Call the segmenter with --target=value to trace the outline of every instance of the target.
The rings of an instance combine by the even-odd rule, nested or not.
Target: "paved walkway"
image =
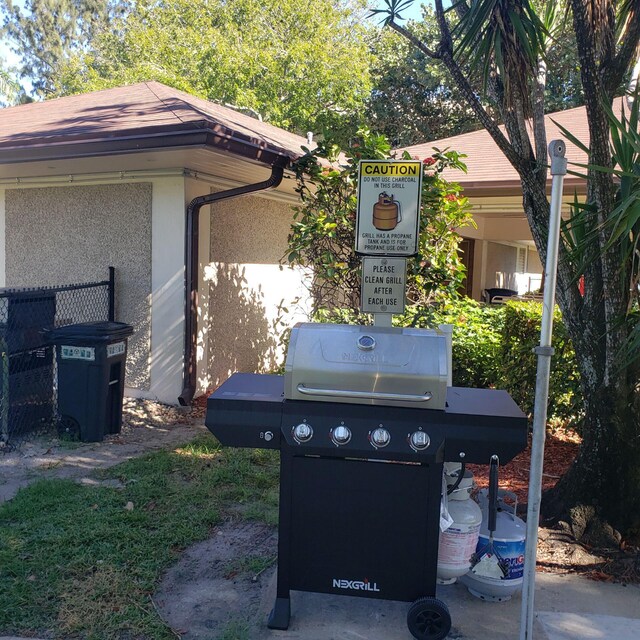
[[[287,632],[266,629],[266,620],[275,598],[275,567],[258,576],[239,575],[229,579],[228,566],[234,566],[234,561],[251,555],[266,556],[274,554],[277,547],[275,532],[263,525],[245,523],[239,528],[231,523],[218,529],[212,537],[189,548],[166,575],[154,599],[164,619],[175,629],[180,629],[183,640],[213,640],[219,637],[232,638],[230,630],[249,626],[242,639],[260,640],[412,640],[406,625],[407,603],[342,596],[297,592],[291,594],[291,622]],[[626,586],[592,581],[573,575],[536,573],[536,613],[534,627],[534,640],[640,640],[640,585]],[[438,586],[437,596],[448,605],[453,620],[449,640],[519,640],[521,599],[519,595],[506,602],[496,603],[485,602],[471,595],[463,585]]]
[[[536,612],[534,627],[534,640],[639,640],[640,632],[640,587],[595,582],[574,576],[559,576],[551,574],[536,574]],[[288,631],[275,631],[266,629],[266,619],[275,594],[275,575],[273,571],[266,577],[268,582],[256,614],[256,623],[245,637],[251,640],[412,640],[406,626],[407,604],[340,596],[331,596],[298,592],[292,592],[292,617]],[[520,597],[502,603],[488,603],[473,597],[460,585],[439,587],[438,596],[448,604],[453,622],[449,640],[519,640]],[[181,631],[185,640],[198,638],[215,640],[220,630],[212,616],[217,612],[215,592],[204,593],[194,599],[194,585],[190,585],[190,596],[181,603],[186,608],[185,617],[191,616],[191,622]],[[223,596],[228,606],[234,599],[228,588]],[[28,640],[11,636],[0,640]]]
[[[559,576],[551,574],[536,574],[536,612],[534,628],[534,639],[542,640],[639,640],[640,634],[640,586],[627,587],[591,581],[574,576]],[[262,630],[259,635],[251,635],[251,640],[283,639],[296,640],[411,640],[406,625],[407,604],[403,603],[391,603],[347,597],[294,593],[292,599],[292,624],[287,632]],[[484,602],[470,595],[461,584],[439,587],[437,596],[447,603],[452,617],[452,628],[448,637],[452,640],[515,640],[519,639],[521,598],[515,596],[511,601],[500,603]],[[267,613],[272,603],[271,597],[264,603],[263,614]]]

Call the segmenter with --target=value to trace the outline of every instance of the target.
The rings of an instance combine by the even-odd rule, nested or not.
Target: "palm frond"
[[[537,14],[530,0],[476,0],[454,28],[456,43],[455,54],[461,62],[468,62],[473,69],[481,70],[483,83],[486,88],[492,68],[499,74],[505,87],[505,96],[508,106],[513,103],[513,98],[517,95],[523,96],[525,104],[529,95],[530,79],[534,77],[538,59],[544,49],[545,40],[549,34],[544,23]]]
[[[367,17],[372,17],[377,15],[382,16],[381,24],[385,26],[392,22],[398,22],[399,20],[403,20],[401,13],[412,5],[414,0],[383,0],[387,8],[375,9],[371,9]]]

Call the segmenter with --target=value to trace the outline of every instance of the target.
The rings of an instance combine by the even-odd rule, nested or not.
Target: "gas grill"
[[[448,387],[450,352],[445,335],[436,330],[309,324],[298,324],[292,331],[284,376],[239,373],[232,376],[208,398],[206,425],[224,446],[280,449],[281,462],[277,597],[267,625],[273,629],[287,629],[290,616],[290,590],[298,590],[412,602],[406,621],[414,638],[439,640],[447,636],[451,623],[446,605],[435,597],[443,461],[487,464],[493,454],[506,463],[526,446],[527,419],[505,391]]]

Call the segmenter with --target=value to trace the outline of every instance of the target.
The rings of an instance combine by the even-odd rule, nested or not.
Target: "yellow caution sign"
[[[422,163],[418,161],[394,160],[361,160],[359,167],[357,220],[356,227],[356,252],[365,255],[409,256],[417,254],[422,171]]]

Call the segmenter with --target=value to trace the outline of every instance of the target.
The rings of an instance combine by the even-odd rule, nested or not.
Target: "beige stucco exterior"
[[[210,229],[209,262],[204,269],[205,290],[209,295],[206,329],[207,350],[202,353],[203,363],[199,377],[201,386],[216,386],[236,371],[248,372],[272,370],[281,363],[283,355],[280,339],[283,329],[298,321],[307,319],[307,294],[304,271],[279,266],[285,252],[293,214],[290,201],[264,194],[221,201],[212,205],[208,222]]]
[[[133,325],[136,331],[129,341],[129,354],[127,364],[127,386],[146,390],[149,384],[151,263],[151,185],[145,183],[11,189],[5,190],[5,285],[9,287],[47,286],[107,280],[109,265],[116,268],[116,319]],[[70,294],[61,294],[58,298],[57,313],[58,321],[65,321],[65,295],[71,305]],[[74,321],[89,319],[76,314]]]
[[[45,180],[20,189],[0,188],[0,229],[5,231],[0,247],[0,286],[44,286],[106,279],[108,265],[116,268],[116,319],[133,324],[136,331],[130,342],[126,384],[128,394],[175,403],[182,389],[184,354],[184,264],[185,208],[194,197],[229,188],[227,184],[214,185],[207,179],[194,179],[178,172],[160,177],[150,174],[148,179],[130,177],[126,182],[94,184],[91,175],[74,177],[89,183],[72,186],[49,186]],[[201,210],[199,230],[199,296],[197,350],[197,394],[219,384],[235,371],[269,371],[281,362],[283,354],[280,340],[283,330],[297,321],[306,319],[304,272],[280,267],[279,262],[286,249],[294,199],[288,194],[265,192],[259,195],[225,200]]]
[[[522,294],[539,289],[543,270],[539,256],[534,245],[530,229],[523,210],[521,195],[500,195],[499,188],[494,195],[468,195],[475,224],[458,230],[461,236],[474,240],[472,297],[477,300],[482,299],[482,291],[489,288],[506,288],[515,290]],[[575,197],[571,194],[566,194],[563,199],[563,215],[568,217],[570,205]]]

